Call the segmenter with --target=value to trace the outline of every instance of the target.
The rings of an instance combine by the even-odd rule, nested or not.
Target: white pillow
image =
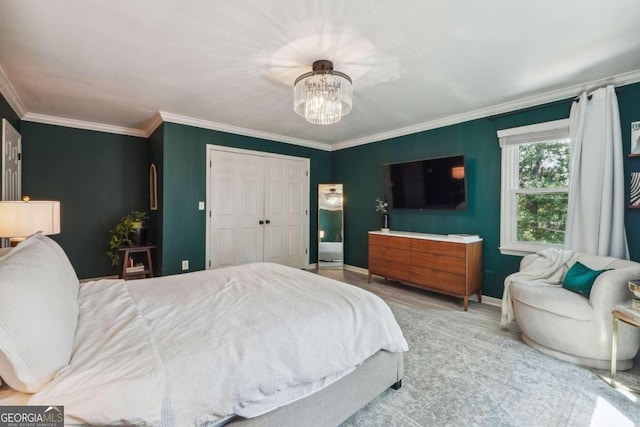
[[[77,297],[79,281],[64,252],[55,242],[38,232],[22,242],[0,260],[0,375],[7,384],[16,390],[29,393],[36,392],[62,368],[68,364],[71,356],[78,316],[78,306]]]

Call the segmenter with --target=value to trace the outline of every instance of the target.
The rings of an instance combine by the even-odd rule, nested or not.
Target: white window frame
[[[517,194],[524,194],[547,193],[553,192],[568,193],[568,188],[548,189],[519,189],[519,145],[569,138],[569,119],[564,119],[514,128],[499,130],[497,134],[502,153],[501,162],[501,209],[500,232],[500,245],[499,249],[502,254],[513,255],[525,255],[549,248],[562,248],[562,245],[517,241]]]

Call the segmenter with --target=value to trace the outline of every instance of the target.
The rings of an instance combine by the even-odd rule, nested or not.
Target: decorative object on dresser
[[[390,228],[390,217],[387,211],[388,204],[386,200],[384,201],[379,198],[376,198],[376,212],[382,212],[381,221],[381,231],[389,233]]]
[[[468,310],[468,297],[475,292],[481,303],[482,273],[482,240],[479,236],[469,235],[442,235],[395,231],[388,233],[369,231],[369,283],[372,275],[381,276],[389,280],[393,280],[445,294],[463,298],[464,310]]]

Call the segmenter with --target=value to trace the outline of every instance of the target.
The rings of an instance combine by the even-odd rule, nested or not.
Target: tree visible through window
[[[569,139],[518,145],[519,159],[519,188],[516,192],[517,202],[517,240],[524,242],[534,242],[563,245],[566,223],[568,199],[569,159]]]
[[[498,136],[502,150],[502,164],[501,169],[502,179],[500,228],[501,232],[500,249],[502,253],[521,255],[551,247],[563,246],[567,218],[570,156],[569,151],[568,119],[549,122],[498,131]]]

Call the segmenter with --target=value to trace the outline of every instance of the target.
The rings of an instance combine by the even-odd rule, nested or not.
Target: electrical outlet
[[[205,202],[203,201],[199,201],[198,208],[200,210],[205,210]]]
[[[182,263],[182,268],[183,272],[184,270],[188,270],[189,268],[189,261],[187,260],[183,260]]]

